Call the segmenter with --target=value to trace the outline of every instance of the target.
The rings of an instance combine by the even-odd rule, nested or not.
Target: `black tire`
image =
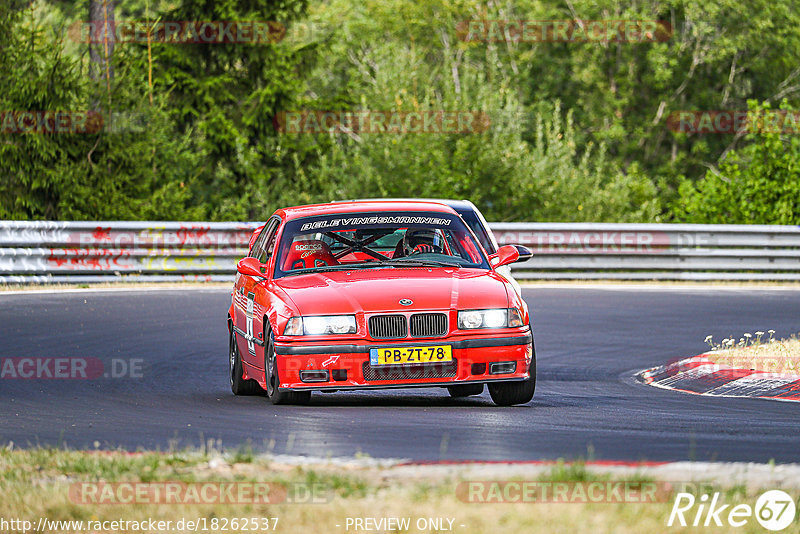
[[[286,404],[308,404],[311,397],[311,391],[291,391],[281,390],[277,387],[280,382],[274,348],[274,342],[271,332],[268,337],[268,341],[264,351],[265,359],[264,366],[265,370],[266,392],[267,396],[273,404],[277,405]]]
[[[447,389],[451,397],[459,398],[482,394],[484,389],[484,384],[480,383],[481,384],[463,384],[451,386],[447,386]]]
[[[509,406],[521,404],[525,404],[531,401],[534,395],[536,379],[536,360],[534,351],[531,361],[529,378],[523,381],[511,382],[489,383],[488,387],[490,395],[494,403],[499,406]]]
[[[245,380],[243,377],[243,370],[241,358],[232,328],[229,334],[229,376],[232,393],[235,395],[245,396],[263,394],[263,391],[256,380],[249,379]]]

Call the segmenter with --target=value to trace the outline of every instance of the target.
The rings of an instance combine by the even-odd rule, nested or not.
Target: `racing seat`
[[[305,241],[297,241],[292,244],[287,254],[282,266],[282,271],[337,265],[341,264],[334,257],[328,244],[320,240],[307,240]]]

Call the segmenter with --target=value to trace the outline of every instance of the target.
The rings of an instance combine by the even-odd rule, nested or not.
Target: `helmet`
[[[436,231],[431,229],[408,229],[403,239],[403,251],[406,256],[416,253],[435,252],[441,252],[441,241],[440,237]]]

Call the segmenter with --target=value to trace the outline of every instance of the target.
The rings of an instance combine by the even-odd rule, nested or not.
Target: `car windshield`
[[[486,258],[471,232],[457,215],[433,212],[385,212],[378,214],[374,213],[348,213],[295,219],[287,223],[283,230],[275,270],[275,277],[319,271],[411,267],[478,268],[490,269]]]

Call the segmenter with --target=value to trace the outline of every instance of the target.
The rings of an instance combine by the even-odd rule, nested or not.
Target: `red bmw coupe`
[[[525,404],[532,399],[535,387],[535,355],[527,305],[496,268],[519,260],[519,251],[513,246],[503,246],[489,257],[462,219],[451,207],[435,202],[403,201],[360,201],[279,209],[252,237],[249,256],[239,262],[228,315],[230,384],[234,395],[265,394],[275,404],[308,403],[312,391],[327,391],[419,387],[446,387],[454,398],[481,394],[486,383],[492,399],[498,405]]]

